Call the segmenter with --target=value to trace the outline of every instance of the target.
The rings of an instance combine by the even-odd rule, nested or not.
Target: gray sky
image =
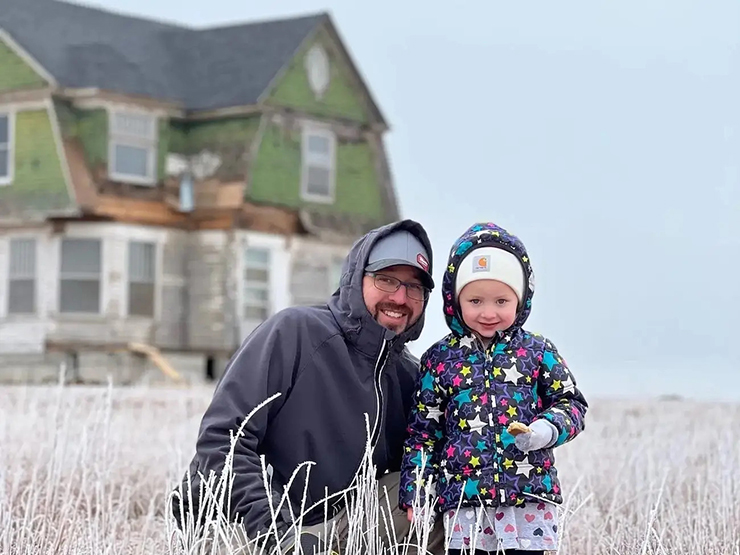
[[[681,394],[692,397],[740,400],[738,339],[740,297],[737,288],[740,255],[740,4],[733,0],[664,0],[495,2],[472,0],[453,7],[446,1],[285,0],[270,2],[239,0],[96,0],[94,4],[145,16],[201,26],[329,10],[392,128],[387,144],[404,215],[421,221],[430,231],[437,261],[435,276],[441,276],[443,261],[454,239],[475,221],[492,220],[520,236],[530,250],[538,286],[528,327],[549,336],[565,356],[587,396]],[[430,305],[424,335],[411,348],[418,354],[446,332],[438,291]]]

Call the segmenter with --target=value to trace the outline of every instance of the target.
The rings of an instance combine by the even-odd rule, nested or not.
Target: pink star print
[[[525,349],[520,347],[516,352],[516,354],[518,357],[522,357],[526,355],[526,351]]]
[[[506,424],[508,420],[506,416],[504,415],[500,415],[498,418],[499,423],[502,424]]]
[[[480,400],[482,404],[482,405],[486,405],[488,400],[487,393],[485,393],[480,396]]]
[[[543,465],[546,469],[549,469],[551,467],[551,463],[549,459],[547,461],[546,459]]]
[[[555,494],[559,493],[559,487],[557,485],[553,485],[552,489]]]
[[[462,380],[459,376],[455,376],[452,381],[454,386],[459,386],[462,381]]]
[[[451,446],[447,449],[446,453],[449,458],[453,457],[455,453],[455,447]]]
[[[507,406],[508,403],[506,399],[502,398],[500,402],[501,405],[503,406]]]
[[[444,364],[440,363],[437,367],[436,370],[438,374],[441,374],[443,372],[444,368]]]
[[[471,454],[470,450],[466,450],[464,453],[465,457],[469,457],[468,458],[472,455]]]

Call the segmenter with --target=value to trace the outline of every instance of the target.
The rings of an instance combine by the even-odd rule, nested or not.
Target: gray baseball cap
[[[365,270],[369,272],[375,272],[396,265],[408,265],[421,270],[423,284],[431,289],[435,286],[430,271],[429,257],[426,249],[418,238],[407,230],[397,230],[377,241],[371,250]]]

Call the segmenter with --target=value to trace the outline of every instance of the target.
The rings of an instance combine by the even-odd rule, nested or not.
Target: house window
[[[153,317],[155,302],[155,281],[156,247],[154,243],[137,242],[131,241],[129,245],[128,272],[129,279],[128,290],[128,314],[132,316],[138,316]]]
[[[244,301],[244,319],[263,321],[269,316],[270,308],[270,250],[250,247],[245,250]]]
[[[100,312],[101,272],[101,241],[96,239],[63,239],[61,245],[60,298],[60,313],[92,313],[96,314]]]
[[[12,139],[13,135],[12,131],[11,118],[9,114],[0,113],[0,185],[10,184],[12,176]]]
[[[157,145],[156,118],[151,115],[137,113],[119,112],[111,112],[110,123],[110,174],[112,179],[131,183],[152,185],[156,183],[156,165]]]
[[[34,314],[36,310],[36,239],[10,239],[10,259],[8,289],[8,314]]]
[[[302,148],[302,197],[308,201],[329,203],[334,201],[335,175],[335,162],[336,140],[334,135],[329,129],[318,129],[306,128],[303,133]]]

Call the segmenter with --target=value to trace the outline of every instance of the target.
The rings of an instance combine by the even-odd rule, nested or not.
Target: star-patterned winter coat
[[[423,356],[409,424],[402,469],[399,505],[403,508],[411,507],[418,489],[423,496],[423,485],[431,475],[436,486],[437,510],[444,511],[456,508],[462,496],[462,506],[484,505],[489,506],[521,505],[535,498],[562,504],[560,485],[554,463],[553,448],[571,440],[583,430],[587,404],[565,362],[552,342],[542,336],[521,329],[530,314],[535,284],[528,254],[520,240],[494,224],[480,224],[472,227],[453,245],[442,287],[445,316],[452,333],[433,345]],[[464,323],[454,293],[457,266],[468,253],[480,247],[498,247],[513,253],[521,261],[527,281],[522,304],[513,326],[497,335],[486,350]],[[514,437],[505,430],[513,420],[528,424],[543,417],[557,428],[559,436],[552,447],[525,454],[516,447]],[[427,461],[421,474],[422,460]]]

